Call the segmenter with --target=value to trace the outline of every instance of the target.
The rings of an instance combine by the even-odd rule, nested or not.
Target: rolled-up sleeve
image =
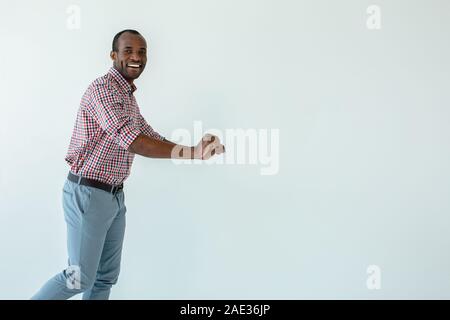
[[[133,120],[129,113],[124,110],[124,103],[117,94],[102,85],[97,85],[92,87],[89,104],[88,102],[86,108],[89,113],[99,125],[106,133],[110,137],[119,145],[126,150],[127,150],[134,140],[138,137],[141,132],[141,128],[137,122]]]

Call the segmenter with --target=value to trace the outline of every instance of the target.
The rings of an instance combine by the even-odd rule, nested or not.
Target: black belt
[[[68,180],[69,180],[78,184],[98,188],[103,190],[114,194],[119,191],[123,189],[123,183],[117,186],[112,185],[108,184],[95,180],[86,178],[76,175],[71,172],[69,172],[68,176]]]

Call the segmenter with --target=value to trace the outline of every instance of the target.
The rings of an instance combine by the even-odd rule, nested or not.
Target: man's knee
[[[119,274],[117,273],[113,274],[107,275],[98,275],[96,280],[95,281],[95,286],[102,287],[110,287],[114,285],[118,282],[118,278]]]
[[[71,265],[63,271],[66,279],[66,287],[71,290],[75,292],[80,293],[85,291],[89,289],[94,285],[95,279],[95,273],[93,274],[84,272],[79,266],[75,265]]]
[[[116,284],[118,281],[119,276],[120,272],[120,265],[115,265],[117,266],[106,268],[102,268],[98,271],[95,282],[96,284],[98,283],[107,286],[107,285],[111,286]]]

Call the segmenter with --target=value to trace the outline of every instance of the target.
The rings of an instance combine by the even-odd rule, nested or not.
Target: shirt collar
[[[132,94],[135,90],[136,92],[137,87],[133,84],[128,83],[125,79],[120,73],[120,72],[113,67],[111,67],[108,73],[112,76],[127,93]]]

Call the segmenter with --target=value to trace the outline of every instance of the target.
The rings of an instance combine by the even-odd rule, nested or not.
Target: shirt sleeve
[[[87,105],[87,110],[95,120],[106,133],[110,137],[119,145],[127,151],[129,147],[141,132],[140,126],[129,116],[129,113],[125,112],[123,102],[117,94],[113,91],[109,90],[103,85],[97,85],[92,87],[91,100]]]
[[[142,133],[146,134],[146,135],[156,139],[163,140],[164,140],[164,137],[162,136],[151,127],[146,121],[140,113],[139,116],[139,120],[141,125],[141,129]]]

